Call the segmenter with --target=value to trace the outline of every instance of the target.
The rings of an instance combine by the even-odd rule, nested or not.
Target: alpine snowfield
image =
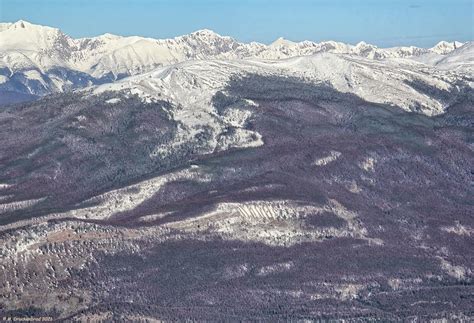
[[[320,53],[314,55],[278,60],[194,60],[159,68],[151,72],[129,77],[122,80],[97,87],[96,92],[111,91],[123,91],[138,95],[145,100],[159,100],[166,99],[180,104],[196,112],[210,112],[210,99],[219,91],[224,89],[232,77],[243,77],[249,74],[296,77],[312,84],[326,84],[341,92],[354,94],[367,101],[399,107],[407,111],[415,111],[430,115],[436,115],[444,112],[447,107],[455,101],[462,87],[470,87],[469,78],[440,70],[405,59],[378,61],[351,55],[327,53]],[[448,91],[454,95],[447,96]]]
[[[221,36],[211,30],[202,30],[171,39],[155,39],[139,37],[124,37],[108,34],[90,38],[74,39],[63,33],[59,29],[37,25],[24,21],[18,21],[14,23],[0,23],[0,91],[3,97],[0,104],[28,100],[51,93],[67,91],[110,82],[126,77],[151,71],[161,66],[166,66],[186,61],[215,59],[224,60],[247,59],[254,60],[277,60],[305,56],[311,56],[318,53],[331,53],[317,62],[308,63],[288,62],[299,69],[312,68],[316,63],[327,65],[319,67],[317,72],[307,71],[314,78],[321,77],[320,81],[346,76],[351,77],[352,72],[348,72],[347,67],[352,64],[345,62],[351,59],[358,60],[366,58],[363,64],[369,78],[379,73],[381,65],[403,64],[405,68],[414,73],[433,74],[427,66],[435,66],[437,70],[455,71],[460,75],[472,75],[473,57],[473,43],[442,42],[429,49],[413,47],[380,48],[363,42],[351,45],[330,41],[319,43],[305,41],[297,43],[281,38],[269,45],[258,43],[241,43],[229,37]],[[439,105],[431,103],[426,108],[435,110],[430,114],[439,113],[443,108]],[[320,70],[331,66],[330,72],[339,76],[331,76]],[[337,84],[341,87],[355,86],[348,81],[346,85]],[[398,84],[385,83],[387,87],[394,86],[400,88]],[[410,105],[406,98],[404,106]],[[371,72],[371,61],[375,70]],[[391,81],[374,79],[381,82]]]

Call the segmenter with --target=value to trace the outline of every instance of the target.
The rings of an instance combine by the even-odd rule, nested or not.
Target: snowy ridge
[[[419,110],[428,115],[441,114],[449,104],[443,97],[428,96],[411,86],[409,82],[420,82],[441,91],[450,91],[455,89],[456,77],[432,68],[420,69],[417,63],[409,61],[381,62],[359,57],[327,53],[316,54],[316,55],[292,58],[284,60],[265,61],[239,60],[199,60],[180,63],[170,66],[159,68],[154,71],[131,77],[112,83],[101,85],[96,90],[97,94],[104,91],[126,91],[138,95],[147,101],[166,99],[183,107],[174,118],[190,125],[210,124],[214,110],[210,99],[219,91],[224,89],[232,76],[243,76],[249,74],[298,77],[316,84],[328,84],[340,92],[355,94],[366,101],[397,106],[409,111]],[[204,118],[202,113],[210,117]]]
[[[425,64],[432,65],[439,69],[455,71],[459,73],[465,74],[469,76],[472,76],[474,72],[474,42],[468,42],[464,44],[464,45],[453,50],[444,55],[437,53],[432,53],[421,56],[415,59]]]
[[[431,49],[412,47],[399,47],[384,49],[362,42],[352,45],[331,41],[317,43],[309,41],[295,42],[281,38],[269,45],[254,42],[248,43],[241,43],[230,37],[223,36],[206,29],[170,39],[154,39],[135,36],[125,37],[109,34],[89,38],[73,39],[56,28],[37,25],[21,20],[14,23],[0,23],[0,76],[0,91],[12,91],[26,94],[41,95],[57,92],[61,92],[117,80],[126,76],[136,75],[153,70],[158,67],[191,60],[217,59],[232,60],[238,59],[269,60],[285,59],[302,56],[309,56],[319,53],[345,54],[380,61],[403,58],[415,59],[422,63],[462,72],[473,64],[468,55],[449,60],[446,64],[440,62],[448,56],[462,50],[464,44],[457,42],[441,42]]]

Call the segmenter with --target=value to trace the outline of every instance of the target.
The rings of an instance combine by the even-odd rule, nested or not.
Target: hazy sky
[[[133,1],[115,0],[0,0],[0,21],[11,22],[22,19],[35,23],[58,27],[73,37],[93,36],[107,32],[123,35],[137,35],[158,38],[172,37],[207,27],[223,35],[229,35],[241,41],[257,41],[268,43],[280,36],[293,40],[333,40],[354,43],[362,40],[382,46],[405,45],[430,46],[441,40],[456,40],[465,41],[474,39],[474,0],[291,0],[202,0],[196,1],[172,0],[137,0]]]

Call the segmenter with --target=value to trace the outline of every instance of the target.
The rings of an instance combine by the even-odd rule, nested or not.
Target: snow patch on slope
[[[132,93],[137,94],[145,100],[168,100],[180,106],[174,113],[174,118],[190,128],[207,125],[217,130],[217,117],[211,103],[212,97],[219,91],[224,90],[232,76],[244,76],[248,74],[283,77],[288,76],[301,78],[302,80],[316,84],[328,84],[343,93],[352,93],[369,102],[398,106],[408,111],[420,110],[427,115],[442,114],[450,102],[445,102],[443,97],[428,96],[411,86],[409,82],[422,83],[441,91],[454,91],[455,77],[425,67],[421,70],[416,63],[398,62],[380,62],[352,56],[325,53],[315,55],[274,61],[222,60],[191,61],[160,68],[154,71],[98,87],[95,92],[128,90]],[[236,125],[225,115],[223,121],[231,125]]]
[[[234,240],[261,242],[273,246],[287,246],[310,241],[321,241],[329,238],[350,237],[364,239],[370,243],[383,244],[380,240],[367,237],[367,231],[357,219],[357,214],[348,210],[337,201],[331,200],[325,205],[309,205],[297,201],[281,200],[273,201],[253,201],[241,203],[220,203],[216,205],[214,210],[199,216],[188,219],[167,224],[166,226],[187,233],[212,233],[225,239]],[[330,212],[344,220],[346,224],[341,227],[325,227],[317,228],[304,226],[304,218],[316,216],[324,212]]]
[[[331,151],[329,155],[316,160],[314,163],[314,165],[319,166],[323,166],[328,164],[338,159],[341,155],[341,153],[337,151]]]

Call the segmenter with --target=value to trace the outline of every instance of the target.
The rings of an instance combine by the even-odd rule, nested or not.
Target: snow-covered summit
[[[438,48],[443,48],[444,46],[456,48],[444,55],[436,52],[430,52],[413,59],[424,64],[433,66],[440,70],[445,70],[470,76],[474,75],[474,43],[473,41],[462,44],[457,42],[449,44],[441,44]]]
[[[462,47],[463,43],[455,41],[453,42],[441,41],[429,50],[438,54],[444,55],[448,54],[458,48]]]
[[[63,33],[59,29],[34,24],[22,20],[12,23],[0,23],[0,91],[18,92],[30,95],[41,95],[69,90],[116,80],[121,78],[151,71],[161,66],[166,66],[192,60],[272,60],[278,60],[324,53],[330,53],[365,58],[375,61],[383,61],[393,59],[409,59],[447,69],[453,69],[460,72],[471,69],[473,62],[469,58],[469,53],[461,55],[454,54],[463,47],[461,43],[442,42],[430,49],[411,47],[382,48],[363,42],[353,45],[332,41],[326,41],[318,43],[310,41],[295,42],[281,38],[268,45],[256,42],[242,43],[230,37],[221,35],[209,29],[204,29],[170,39],[157,39],[135,36],[126,37],[110,34],[93,37],[74,39]]]
[[[279,77],[283,76],[299,78],[315,84],[328,84],[341,93],[351,93],[369,102],[398,106],[408,111],[417,111],[430,115],[442,114],[449,103],[441,96],[428,96],[415,85],[422,84],[439,92],[454,90],[455,78],[431,68],[419,69],[416,63],[406,62],[382,62],[360,57],[330,53],[320,53],[313,55],[270,61],[248,60],[193,60],[159,68],[153,71],[101,86],[95,91],[128,91],[141,97],[147,101],[156,99],[161,100],[166,99],[177,104],[195,109],[202,105],[204,110],[211,114],[210,99],[219,91],[224,89],[232,77],[254,74]],[[193,114],[193,111],[183,112]]]
[[[217,38],[224,37],[212,30],[206,28],[204,29],[197,30],[189,34],[190,36],[206,38]]]
[[[296,43],[290,40],[288,40],[282,37],[280,37],[275,40],[275,41],[270,44],[270,47],[279,47],[290,46],[294,46]]]
[[[22,51],[26,50],[38,52],[48,49],[56,45],[57,39],[65,39],[72,44],[73,40],[69,37],[62,33],[59,29],[50,27],[33,24],[22,20],[16,21],[18,22],[7,24],[2,24],[0,36],[1,52],[11,50]]]
[[[362,42],[355,46],[331,41],[317,43],[309,41],[294,42],[281,37],[269,45],[257,43],[241,43],[230,37],[221,35],[209,29],[204,29],[170,39],[162,40],[135,36],[126,37],[110,34],[106,34],[95,37],[74,39],[66,35],[56,28],[41,26],[21,20],[14,23],[1,23],[0,28],[0,58],[4,66],[15,72],[14,66],[24,67],[30,63],[30,67],[44,71],[59,66],[90,74],[96,77],[101,77],[110,73],[116,76],[123,75],[133,75],[156,67],[193,59],[210,59],[215,58],[238,59],[280,59],[314,54],[320,52],[329,52],[355,55],[375,59],[416,56],[430,52],[446,54],[463,44],[442,42],[431,49],[422,49],[414,47],[407,48],[401,47],[384,49]],[[23,56],[23,64],[18,64],[14,58]]]

